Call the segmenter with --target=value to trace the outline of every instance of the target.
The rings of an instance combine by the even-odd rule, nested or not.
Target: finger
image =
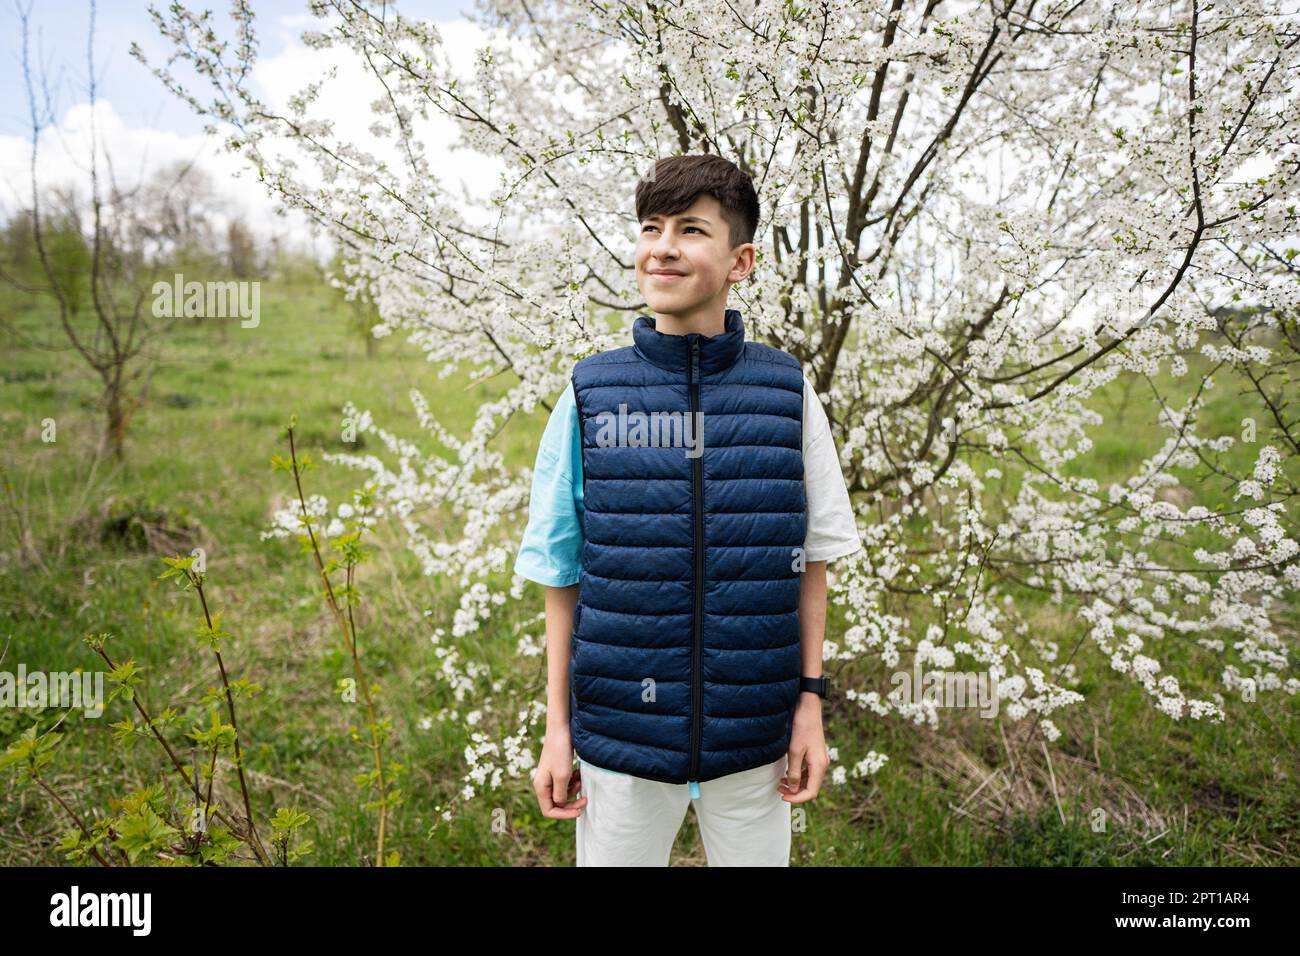
[[[566,803],[568,799],[569,786],[571,777],[571,772],[561,772],[553,775],[552,782],[552,799],[554,804],[558,805],[562,805]]]
[[[810,793],[810,799],[817,796],[820,791],[821,787],[829,768],[829,760],[810,760],[808,766],[808,774],[807,787]]]
[[[787,762],[786,780],[789,785],[797,786],[803,778],[806,772],[805,766],[807,754],[806,747],[798,746],[790,750]]]
[[[806,766],[798,778],[793,778],[783,786],[782,799],[792,803],[800,803],[810,799],[815,795],[815,791],[811,789],[809,781],[809,772]]]
[[[582,788],[580,767],[574,771],[571,777],[567,794],[568,802],[566,807],[562,808],[571,811],[570,816],[577,817],[588,802],[588,798],[584,795],[580,797],[576,796]]]
[[[787,791],[783,798],[791,803],[802,803],[813,799],[818,795],[822,783],[829,768],[829,757],[815,757],[809,754],[804,771],[797,787]]]
[[[534,788],[542,811],[544,816],[550,816],[550,812],[554,807],[550,778],[549,774],[539,768],[534,777]]]
[[[804,748],[800,747],[789,751],[787,757],[787,768],[783,778],[781,786],[786,789],[797,789],[802,779],[803,773]]]
[[[552,819],[574,819],[582,813],[582,807],[586,805],[586,798],[584,797],[571,805],[556,804],[553,799],[553,792],[549,786],[539,792],[539,803],[544,817]]]

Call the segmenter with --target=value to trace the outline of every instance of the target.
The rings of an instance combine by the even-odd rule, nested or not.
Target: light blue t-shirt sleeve
[[[527,524],[513,571],[524,578],[549,586],[564,587],[578,583],[581,570],[583,501],[581,447],[577,408],[570,382],[554,406],[542,436],[533,473]]]

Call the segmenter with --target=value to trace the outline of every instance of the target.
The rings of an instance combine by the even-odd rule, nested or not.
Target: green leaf
[[[157,814],[151,806],[146,805],[136,814],[126,817],[118,827],[119,837],[114,841],[114,845],[124,850],[133,865],[145,854],[156,853],[181,837],[181,831],[170,825]]]

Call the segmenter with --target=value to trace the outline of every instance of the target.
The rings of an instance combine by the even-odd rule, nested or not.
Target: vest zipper
[[[699,771],[699,754],[702,723],[702,625],[704,557],[704,528],[702,504],[703,478],[702,453],[692,459],[693,477],[694,542],[694,603],[692,688],[693,692],[689,779],[693,796],[698,795],[698,784],[695,779]],[[695,333],[691,333],[691,359],[688,371],[688,388],[690,403],[692,429],[700,425],[699,342]],[[699,448],[702,438],[702,426],[694,440]]]

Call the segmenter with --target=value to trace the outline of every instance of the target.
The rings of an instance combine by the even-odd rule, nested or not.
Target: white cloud
[[[296,245],[311,246],[311,232],[304,216],[295,212],[283,218],[274,215],[275,204],[240,158],[222,151],[219,139],[202,134],[180,135],[164,129],[128,126],[109,99],[97,99],[93,111],[89,100],[68,107],[54,124],[43,129],[38,144],[36,175],[37,186],[43,190],[56,185],[75,185],[83,199],[89,197],[91,142],[96,142],[102,195],[108,179],[110,162],[114,180],[123,190],[132,188],[175,161],[193,161],[212,177],[218,194],[227,202],[231,213],[244,219],[258,236],[287,235]],[[6,216],[31,203],[31,141],[29,136],[0,135],[0,205]]]
[[[157,128],[128,125],[110,98],[97,99],[93,115],[100,158],[109,155],[119,184],[131,186],[176,160],[194,160],[212,177],[220,193],[263,239],[276,232],[305,247],[313,244],[311,223],[303,214],[290,210],[286,219],[275,215],[276,202],[244,158],[224,151],[223,137],[199,133],[184,135]],[[373,121],[370,104],[384,91],[356,56],[348,49],[314,50],[299,41],[300,30],[320,27],[320,21],[309,15],[295,15],[260,24],[261,29],[281,33],[283,52],[258,60],[254,69],[255,91],[271,106],[281,111],[302,86],[335,70],[311,112],[334,119],[336,134],[404,171],[401,155],[391,140],[376,140],[368,128]],[[416,128],[443,188],[451,195],[473,197],[467,212],[483,208],[504,164],[497,158],[448,148],[459,137],[454,124],[438,114]],[[92,108],[86,99],[64,110],[56,123],[43,131],[39,144],[38,182],[41,187],[72,182],[88,195]],[[0,134],[0,208],[7,215],[30,203],[30,136]],[[467,20],[438,23],[447,57],[460,76],[473,77],[475,51],[490,43],[497,48],[511,41],[489,35]],[[309,182],[315,182],[314,163],[299,161],[298,173]],[[172,96],[155,81],[158,98]],[[289,143],[281,140],[271,152],[280,154]],[[487,212],[470,220],[486,222]],[[325,250],[327,244],[316,241],[317,249]]]

